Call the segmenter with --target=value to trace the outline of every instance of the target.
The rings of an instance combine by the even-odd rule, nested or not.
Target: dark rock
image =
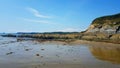
[[[36,54],[36,56],[40,56],[40,54]]]

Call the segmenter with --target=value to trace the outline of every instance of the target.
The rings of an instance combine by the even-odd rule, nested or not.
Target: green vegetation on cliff
[[[111,15],[100,17],[95,19],[92,23],[93,24],[96,26],[100,26],[100,25],[104,26],[105,25],[116,26],[120,26],[120,12],[119,14]]]

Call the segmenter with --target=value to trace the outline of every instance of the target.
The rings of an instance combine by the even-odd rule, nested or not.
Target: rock
[[[40,54],[36,54],[36,56],[40,56]]]
[[[81,39],[89,40],[93,41],[91,40],[96,41],[105,41],[113,43],[120,43],[119,40],[120,42],[120,14],[117,14],[113,15],[105,16],[97,18],[94,20],[93,21],[87,30],[83,32],[82,33],[81,31],[82,35]]]
[[[25,49],[25,51],[29,51],[29,49]]]
[[[110,39],[113,40],[120,40],[120,34],[115,34],[111,36]]]
[[[46,49],[42,49],[40,50],[44,50]]]
[[[101,33],[112,34],[116,34],[120,33],[120,14],[116,14],[114,15],[106,16],[100,17],[95,19],[90,26],[86,31],[88,33],[89,32],[96,33],[100,32]]]
[[[13,52],[10,52],[8,53],[5,54],[8,55],[15,53]]]

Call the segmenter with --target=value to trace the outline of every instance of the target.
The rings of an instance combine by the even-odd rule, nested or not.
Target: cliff
[[[116,34],[120,33],[120,13],[118,14],[112,15],[100,17],[95,19],[96,20],[93,20],[92,24],[90,26],[86,31],[88,33],[89,32],[96,33],[100,33],[98,32],[102,33],[111,34]]]
[[[93,21],[87,30],[83,32],[83,34],[81,38],[82,39],[89,40],[98,41],[102,41],[116,43],[120,43],[120,14],[117,14],[113,15],[105,16],[97,18],[94,20]]]

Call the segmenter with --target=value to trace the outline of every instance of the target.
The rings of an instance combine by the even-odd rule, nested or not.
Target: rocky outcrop
[[[113,15],[105,16],[97,18],[94,20],[93,21],[88,29],[82,33],[82,35],[81,39],[89,40],[94,41],[102,41],[116,43],[120,43],[120,14],[117,14]]]
[[[112,27],[109,25],[104,26],[96,27],[93,25],[91,25],[86,32],[91,32],[95,33],[99,32],[109,34],[113,34],[120,33],[120,26],[115,26],[113,27],[112,25]]]
[[[97,33],[101,32],[99,33],[113,34],[119,34],[120,32],[120,14],[117,14],[113,15],[100,17],[95,19],[90,26],[86,31],[86,33],[92,32],[93,33]]]

